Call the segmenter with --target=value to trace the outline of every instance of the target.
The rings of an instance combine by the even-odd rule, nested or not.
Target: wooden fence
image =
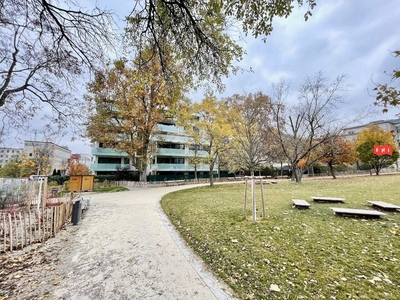
[[[39,242],[43,242],[50,238],[55,236],[59,232],[66,222],[70,220],[72,212],[72,200],[68,200],[64,202],[50,207],[42,207],[38,210],[33,208],[28,210],[22,210],[14,212],[6,212],[0,213],[0,252],[12,251],[17,249],[21,249],[31,244]]]

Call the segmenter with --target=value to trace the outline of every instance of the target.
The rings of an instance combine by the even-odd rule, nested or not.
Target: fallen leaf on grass
[[[270,291],[276,292],[280,292],[281,290],[278,285],[274,284],[271,284],[270,287]]]

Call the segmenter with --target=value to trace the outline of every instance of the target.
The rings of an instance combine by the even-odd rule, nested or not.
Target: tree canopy
[[[296,182],[300,182],[303,173],[303,169],[319,159],[319,157],[313,157],[312,154],[318,147],[333,137],[338,135],[342,129],[343,125],[339,121],[339,117],[337,113],[337,105],[342,101],[343,97],[342,92],[346,89],[345,76],[339,76],[331,82],[320,71],[312,76],[307,76],[303,83],[300,87],[298,97],[298,103],[291,105],[285,101],[289,87],[289,82],[283,80],[278,83],[273,85],[273,98],[274,102],[272,106],[276,131],[274,131],[277,140],[281,146],[283,155],[291,165],[292,173]]]
[[[399,152],[393,136],[390,131],[386,131],[377,125],[371,125],[364,129],[360,132],[356,139],[356,148],[358,159],[362,162],[369,164],[374,170],[377,176],[379,174],[380,170],[385,167],[389,166],[395,163],[399,157]],[[379,156],[374,153],[374,145],[389,145],[392,147],[393,151],[392,155],[385,155]]]
[[[204,97],[201,102],[192,104],[186,107],[186,110],[180,112],[180,121],[184,126],[187,133],[191,138],[194,145],[199,146],[199,149],[208,153],[207,157],[202,158],[201,162],[207,163],[209,167],[210,177],[210,186],[213,186],[213,176],[214,168],[217,164],[223,152],[227,150],[231,134],[231,127],[226,121],[226,117],[227,109],[226,104],[222,101],[218,101],[214,95],[211,94]]]
[[[390,73],[391,81],[390,83],[380,84],[376,84],[374,90],[376,93],[376,99],[374,103],[376,105],[383,105],[383,112],[388,112],[388,106],[396,106],[400,105],[400,91],[398,88],[398,81],[400,78],[400,68],[396,68]],[[394,51],[393,54],[396,58],[400,56],[400,51]]]
[[[237,72],[234,62],[240,60],[244,53],[242,48],[237,43],[240,33],[238,27],[246,34],[251,34],[256,37],[263,36],[264,40],[273,30],[272,24],[275,17],[286,17],[290,15],[295,4],[302,6],[305,2],[308,6],[304,16],[306,20],[311,15],[311,11],[316,5],[315,0],[286,0],[268,1],[258,0],[250,1],[228,0],[175,1],[159,0],[148,0],[144,1],[137,1],[135,6],[128,18],[127,37],[134,49],[142,49],[144,45],[150,42],[158,46],[158,58],[164,72],[168,73],[168,68],[165,63],[164,52],[165,44],[173,47],[176,54],[184,63],[186,76],[193,78],[198,83],[203,82],[215,84],[219,89],[223,89],[221,77],[228,75],[230,71]]]
[[[355,149],[355,145],[353,141],[347,141],[344,137],[340,136],[336,136],[331,139],[326,140],[317,151],[317,155],[320,157],[319,161],[327,164],[330,172],[333,178],[336,179],[335,171],[333,166],[345,166],[357,163],[357,158]]]
[[[132,61],[120,60],[116,61],[105,69],[97,71],[94,81],[88,84],[88,92],[85,96],[90,114],[89,118],[86,124],[87,135],[92,141],[103,143],[105,147],[110,147],[128,153],[136,168],[141,174],[141,180],[145,181],[148,159],[150,152],[151,136],[155,133],[157,124],[166,118],[174,115],[178,102],[182,99],[186,84],[185,78],[179,73],[180,65],[171,59],[168,63],[168,68],[174,68],[174,85],[169,84],[162,75],[161,67],[154,58],[153,49],[148,48]]]
[[[13,1],[0,1],[0,117],[5,125],[2,134],[10,127],[28,129],[27,122],[40,113],[46,120],[54,125],[59,125],[57,129],[62,130],[67,125],[76,124],[76,118],[83,113],[82,102],[71,92],[81,80],[78,79],[84,71],[98,65],[102,60],[113,43],[112,14],[96,7],[92,12],[81,7],[73,0],[58,1],[54,0],[11,0]]]
[[[262,164],[270,160],[271,156],[271,139],[272,125],[271,100],[268,96],[261,92],[245,95],[234,95],[225,99],[228,106],[229,112],[227,115],[227,121],[232,128],[232,137],[230,141],[230,153],[229,166],[232,171],[243,170],[249,171],[251,175],[254,175],[254,171],[260,168]]]

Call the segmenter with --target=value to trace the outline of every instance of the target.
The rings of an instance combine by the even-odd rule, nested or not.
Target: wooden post
[[[43,184],[43,188],[42,203],[42,210],[44,210],[46,206],[47,202],[48,194],[48,176],[45,176],[43,180],[44,180]]]
[[[42,235],[42,241],[43,243],[46,239],[46,227],[45,212],[45,206],[42,205],[42,228],[43,226]]]
[[[38,223],[37,221],[38,229],[38,238],[40,242],[41,234],[41,223],[40,214],[40,210],[37,210],[37,217]]]
[[[265,204],[264,200],[263,185],[262,179],[260,177],[260,186],[261,192],[262,208],[262,217],[265,218]]]
[[[54,234],[53,225],[53,212],[54,208],[53,210],[54,207],[51,207],[50,212],[50,235],[51,237],[55,236],[52,234]]]
[[[19,241],[18,236],[18,225],[17,221],[16,214],[17,213],[13,212],[14,219],[15,231],[16,244],[15,246],[17,250],[18,248],[18,242],[19,244],[18,239]]]
[[[22,219],[21,212],[19,212],[20,229],[21,231],[21,249],[24,248],[24,229]]]
[[[25,246],[29,245],[28,244],[27,239],[27,234],[26,219],[26,213],[24,210],[22,216],[23,216],[23,220],[24,231],[25,239]]]
[[[3,248],[5,253],[6,249],[6,218],[4,213],[3,215],[3,229],[4,227],[3,234],[3,239],[4,237],[3,242],[4,246]]]
[[[253,176],[251,183],[252,200],[252,210],[253,222],[255,222],[257,221],[256,210],[255,192],[255,180]]]
[[[245,180],[245,186],[244,201],[244,209],[243,214],[245,220],[246,218],[246,210],[247,194],[247,177]]]
[[[12,253],[13,249],[13,245],[12,232],[12,225],[11,214],[8,214],[9,224],[9,231],[10,235],[9,233],[10,246],[10,250]]]
[[[29,225],[28,223],[29,229],[29,244],[32,244],[32,231],[31,216],[31,210],[29,210],[28,213],[28,219],[29,217],[28,221]]]

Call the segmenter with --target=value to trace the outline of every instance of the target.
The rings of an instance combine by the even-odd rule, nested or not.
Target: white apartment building
[[[194,175],[195,170],[195,166],[189,162],[189,158],[195,156],[195,146],[191,144],[191,139],[184,131],[183,127],[177,126],[173,120],[168,120],[161,122],[157,125],[157,133],[152,139],[156,145],[155,153],[152,154],[148,165],[148,175],[153,175],[162,178],[166,178],[169,176],[182,176],[182,178],[187,178]],[[92,145],[92,163],[90,168],[96,175],[107,174],[115,174],[118,167],[126,168],[130,171],[137,171],[127,153],[110,148],[106,148],[100,143],[96,143]],[[199,176],[203,175],[208,177],[209,171],[209,166],[203,164],[197,166],[197,171]],[[196,155],[205,157],[209,154],[205,151],[198,150]]]

